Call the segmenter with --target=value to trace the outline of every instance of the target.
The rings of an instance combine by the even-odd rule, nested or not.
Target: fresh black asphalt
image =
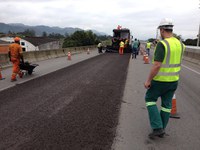
[[[126,54],[121,56],[116,53],[109,53],[97,56],[76,64],[46,75],[18,85],[0,92],[0,149],[31,150],[48,150],[50,149],[55,150],[59,149],[68,150],[109,150],[113,142],[116,132],[116,128],[118,123],[119,111],[121,104],[126,78],[130,55]]]

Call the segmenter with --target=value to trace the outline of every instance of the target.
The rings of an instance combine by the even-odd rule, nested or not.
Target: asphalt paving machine
[[[111,45],[107,45],[106,48],[106,52],[118,52],[119,50],[119,44],[122,39],[125,43],[126,40],[128,40],[128,44],[127,45],[124,49],[124,52],[127,53],[131,53],[131,45],[132,37],[129,29],[125,28],[122,28],[122,27],[118,25],[117,29],[113,29],[112,43]]]

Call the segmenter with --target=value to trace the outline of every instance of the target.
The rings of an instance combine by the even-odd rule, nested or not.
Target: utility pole
[[[200,24],[199,26],[199,31],[197,37],[197,48],[199,45],[200,39],[199,41],[200,37]]]
[[[199,42],[200,39],[200,23],[199,25],[199,29],[197,37],[197,48],[199,45],[200,40]],[[200,8],[200,0],[199,1],[199,10]]]

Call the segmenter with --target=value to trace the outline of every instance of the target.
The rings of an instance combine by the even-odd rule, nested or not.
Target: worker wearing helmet
[[[150,139],[155,136],[163,137],[165,133],[165,129],[168,123],[171,111],[172,103],[172,99],[176,89],[178,85],[179,75],[181,68],[182,55],[185,48],[184,44],[174,37],[173,36],[173,24],[171,19],[166,18],[161,21],[158,28],[160,32],[162,39],[163,40],[159,41],[155,49],[153,63],[151,70],[147,79],[144,85],[147,90],[145,97],[146,104],[149,116],[150,124],[153,132],[149,134]],[[161,97],[161,109],[159,113],[156,103],[158,98],[158,97]]]
[[[146,52],[148,55],[149,57],[150,55],[151,43],[149,40],[146,44]]]
[[[20,60],[21,58],[23,63],[22,47],[20,45],[20,39],[19,37],[15,37],[14,39],[14,43],[12,43],[9,47],[9,56],[10,60],[13,64],[12,74],[11,78],[11,82],[16,81],[16,79],[17,73],[21,79],[23,77],[23,73],[20,70],[20,66],[19,68],[20,62]]]

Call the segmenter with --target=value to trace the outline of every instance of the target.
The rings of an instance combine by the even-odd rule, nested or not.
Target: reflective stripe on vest
[[[169,113],[171,113],[171,109],[166,108],[162,107],[161,106],[161,111]]]
[[[169,82],[178,81],[179,79],[179,75],[181,68],[181,62],[184,49],[184,45],[180,41],[173,37],[171,38],[169,38],[162,41],[160,42],[164,45],[165,49],[165,56],[160,69],[158,73],[158,74],[152,79],[156,81]]]
[[[156,105],[156,102],[146,102],[146,106],[148,106],[146,107]]]

